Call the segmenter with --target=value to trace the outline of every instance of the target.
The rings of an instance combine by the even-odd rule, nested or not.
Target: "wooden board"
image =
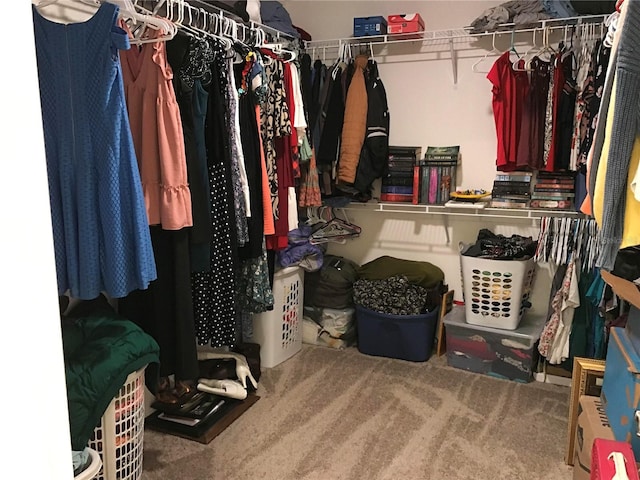
[[[438,357],[442,356],[446,351],[446,341],[445,328],[443,320],[444,316],[452,309],[454,297],[454,290],[450,290],[442,296],[442,300],[439,317],[437,329],[437,347],[436,353]]]
[[[251,394],[243,401],[229,399],[230,403],[222,407],[220,413],[205,421],[203,425],[192,427],[176,424],[157,418],[157,415],[161,412],[156,412],[145,419],[145,428],[152,430],[177,436],[205,444],[209,443],[236,420],[261,398],[257,395]]]

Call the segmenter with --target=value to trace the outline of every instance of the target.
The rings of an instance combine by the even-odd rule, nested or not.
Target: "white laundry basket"
[[[535,263],[534,259],[524,260],[497,260],[480,258],[460,255],[464,295],[466,323],[508,330],[517,329],[526,309],[532,288],[535,274]]]
[[[145,367],[130,374],[116,396],[112,400],[103,415],[100,423],[95,429],[88,446],[98,452],[102,461],[102,468],[94,478],[98,480],[139,480],[142,475],[143,445],[145,390]]]
[[[260,353],[261,367],[271,368],[283,362],[301,350],[303,335],[303,306],[304,270],[298,266],[281,269],[275,273],[273,284],[274,306],[273,310],[258,314],[253,316],[253,340],[260,345]]]

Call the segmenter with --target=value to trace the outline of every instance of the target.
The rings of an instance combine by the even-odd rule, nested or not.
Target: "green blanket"
[[[81,303],[63,322],[62,330],[72,450],[81,450],[85,448],[94,430],[112,399],[118,394],[128,375],[150,363],[159,361],[159,348],[154,339],[143,331],[134,323],[118,315],[103,298],[95,301]]]
[[[444,282],[444,273],[440,268],[428,262],[400,259],[388,256],[383,256],[361,266],[359,273],[360,279],[373,280],[381,280],[400,275],[406,276],[410,283],[429,289],[436,287],[439,283]]]

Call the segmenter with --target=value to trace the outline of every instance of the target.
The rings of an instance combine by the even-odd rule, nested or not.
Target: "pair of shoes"
[[[168,377],[161,377],[158,382],[155,395],[156,401],[162,404],[175,405],[179,403],[178,397],[171,386],[171,383]]]
[[[199,381],[197,388],[201,391],[231,398],[241,400],[247,399],[247,390],[239,383],[233,380],[221,380],[201,378]]]
[[[178,400],[179,404],[184,404],[194,396],[198,391],[194,383],[194,382],[186,380],[180,380],[176,382],[173,391]]]
[[[199,377],[204,378],[224,380],[222,379],[237,379],[236,375],[235,360],[232,358],[220,358],[216,359],[202,360],[198,361],[199,371]]]
[[[259,382],[261,374],[260,347],[260,345],[256,343],[238,343],[233,351],[244,356],[251,372],[256,382]]]
[[[198,360],[202,361],[203,360],[231,358],[235,360],[235,364],[236,376],[237,378],[245,389],[247,388],[247,379],[249,379],[254,388],[257,389],[258,385],[249,368],[245,356],[234,352],[221,352],[199,351],[198,354]]]

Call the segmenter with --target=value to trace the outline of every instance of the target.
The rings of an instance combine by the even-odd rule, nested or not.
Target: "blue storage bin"
[[[426,314],[406,316],[385,314],[373,311],[356,304],[356,319],[358,342],[357,348],[362,354],[387,357],[419,362],[427,361],[432,353],[438,318],[438,310]]]
[[[358,17],[354,18],[354,31],[353,35],[356,37],[367,36],[385,35],[387,32],[387,19],[383,16],[373,16],[371,17]]]

